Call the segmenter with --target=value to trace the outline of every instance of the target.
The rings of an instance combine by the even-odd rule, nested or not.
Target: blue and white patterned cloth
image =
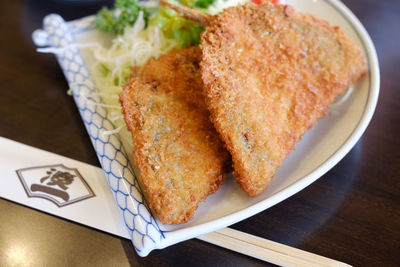
[[[122,215],[133,244],[139,256],[145,256],[152,250],[159,247],[165,236],[145,204],[138,182],[130,165],[128,157],[118,136],[114,135],[103,135],[102,132],[115,129],[112,123],[107,117],[107,109],[95,103],[101,103],[101,99],[96,93],[88,68],[74,41],[74,34],[80,33],[93,29],[93,16],[67,23],[58,14],[50,14],[43,20],[43,29],[33,32],[33,39],[36,45],[45,46],[55,52],[59,63],[70,86],[72,94],[103,169]]]

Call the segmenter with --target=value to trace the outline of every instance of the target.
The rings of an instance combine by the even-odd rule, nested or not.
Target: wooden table
[[[356,14],[370,34],[376,46],[381,68],[381,93],[375,114],[363,137],[340,163],[309,187],[270,209],[232,226],[236,229],[275,241],[358,266],[392,266],[400,264],[400,105],[400,51],[400,1],[346,0],[345,4]],[[32,31],[41,27],[42,17],[54,11],[68,20],[94,13],[104,1],[90,1],[86,4],[66,1],[15,1],[0,1],[0,122],[0,135],[33,146],[95,165],[99,164],[72,98],[66,95],[67,84],[54,56],[36,53],[31,37]],[[123,266],[127,265],[160,266],[205,266],[209,265],[228,266],[247,266],[264,265],[265,263],[198,240],[190,240],[161,250],[153,251],[147,258],[141,258],[135,253],[130,241],[113,236],[76,224],[0,199],[0,266],[20,265],[39,266]]]

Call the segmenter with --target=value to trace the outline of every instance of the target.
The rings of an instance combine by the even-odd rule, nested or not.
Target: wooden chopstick
[[[249,256],[281,266],[299,266],[303,267],[320,266],[350,266],[348,264],[331,259],[298,249],[275,242],[255,236],[229,228],[225,228],[202,236],[196,237],[199,239]]]

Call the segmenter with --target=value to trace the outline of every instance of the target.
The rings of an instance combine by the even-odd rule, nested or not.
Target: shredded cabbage
[[[108,109],[109,119],[111,119],[116,129],[113,131],[104,132],[103,134],[113,134],[118,133],[125,144],[131,144],[131,139],[130,134],[126,128],[121,111],[119,100],[119,95],[122,89],[122,85],[128,81],[132,66],[142,66],[149,58],[153,57],[157,58],[175,48],[180,47],[180,42],[175,39],[167,38],[160,28],[155,25],[149,25],[147,26],[141,11],[135,23],[132,27],[126,27],[123,34],[117,36],[113,39],[110,47],[105,47],[96,45],[91,47],[92,52],[96,63],[91,67],[91,72],[95,85],[104,105]]]

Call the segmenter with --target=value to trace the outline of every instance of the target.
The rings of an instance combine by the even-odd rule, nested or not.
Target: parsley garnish
[[[216,0],[197,0],[194,2],[194,6],[202,8],[207,8]]]
[[[123,34],[125,27],[129,25],[133,26],[138,16],[140,11],[143,11],[144,18],[147,23],[149,15],[148,11],[143,7],[137,4],[137,0],[116,0],[114,5],[114,9],[108,9],[107,7],[103,7],[96,16],[96,27],[100,30],[106,32],[117,34]]]

